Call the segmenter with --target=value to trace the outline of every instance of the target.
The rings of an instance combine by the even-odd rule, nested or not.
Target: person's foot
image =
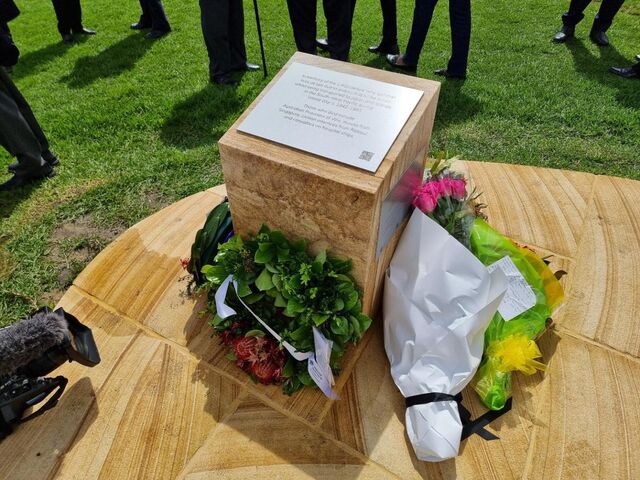
[[[42,157],[50,166],[54,167],[60,164],[60,160],[49,150],[44,151],[46,152],[42,152]],[[18,170],[19,163],[15,162],[8,165],[8,172],[13,173]]]
[[[96,35],[97,32],[95,30],[84,27],[80,28],[82,29],[77,29],[72,32],[73,34],[82,35]]]
[[[410,73],[416,73],[418,67],[414,65],[408,65],[404,62],[403,55],[386,55],[386,59],[389,65],[399,70]]]
[[[594,31],[592,30],[590,34],[590,38],[592,42],[599,46],[608,46],[609,44],[609,40],[607,36],[604,31],[600,30],[598,31]]]
[[[325,52],[330,53],[330,46],[328,40],[324,38],[319,38],[317,39],[316,40],[316,44],[319,49]]]
[[[614,74],[628,79],[634,78],[638,78],[640,77],[636,69],[632,67],[610,67],[609,71]]]
[[[260,70],[260,66],[256,64],[248,63],[248,62],[243,65],[237,67],[232,70],[241,72],[243,71],[248,72],[252,72]]]
[[[367,50],[371,53],[386,55],[397,55],[400,53],[398,44],[388,45],[382,43],[376,46],[370,46]]]
[[[234,87],[239,86],[239,82],[233,78],[229,75],[221,75],[210,78],[210,82],[219,85]]]
[[[138,21],[130,25],[130,28],[133,30],[139,30],[150,29],[151,27],[151,25],[144,24]]]
[[[144,38],[153,40],[161,38],[168,34],[172,30],[152,30],[144,36],[146,37]]]
[[[563,43],[570,39],[574,37],[575,31],[575,27],[563,25],[560,31],[556,33],[552,40],[555,43]]]
[[[640,54],[639,54],[635,56],[636,61],[639,62],[640,62]]]
[[[442,76],[448,79],[453,79],[462,80],[466,79],[466,75],[462,75],[450,73],[447,69],[438,69],[433,72],[437,75]]]
[[[51,166],[48,165],[39,172],[34,174],[24,175],[15,175],[10,179],[6,182],[0,185],[0,191],[6,191],[15,188],[19,188],[39,180],[46,178],[50,178],[55,176],[55,172]]]
[[[72,44],[74,40],[73,35],[69,33],[70,34],[66,34],[62,35],[62,41],[66,44]]]

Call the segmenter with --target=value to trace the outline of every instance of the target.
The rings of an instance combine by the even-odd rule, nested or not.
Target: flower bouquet
[[[306,242],[302,240],[290,241],[282,233],[263,226],[258,233],[244,240],[236,234],[220,245],[212,262],[202,267],[202,273],[206,279],[202,288],[209,293],[210,307],[214,315],[211,323],[221,342],[229,349],[228,358],[257,382],[264,384],[279,384],[287,395],[305,386],[319,385],[326,395],[336,398],[331,389],[333,374],[339,372],[341,359],[348,345],[358,341],[371,324],[371,319],[363,313],[360,295],[350,274],[352,261],[333,258],[322,252],[314,257],[308,253]]]
[[[511,371],[518,371],[531,374],[546,367],[537,360],[541,355],[534,339],[544,331],[548,320],[563,300],[563,289],[545,262],[530,249],[519,245],[490,227],[482,213],[484,205],[477,202],[478,196],[475,191],[468,193],[466,178],[449,170],[450,162],[436,161],[422,186],[414,192],[413,204],[437,222],[464,245],[485,265],[491,269],[499,268],[508,276],[509,288],[503,302],[490,323],[485,334],[485,344],[483,361],[472,383],[485,405],[492,410],[502,410],[511,396]]]

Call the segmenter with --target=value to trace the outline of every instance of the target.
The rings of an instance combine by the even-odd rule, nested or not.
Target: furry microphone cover
[[[68,327],[67,322],[63,316],[55,313],[42,311],[24,319],[13,325],[0,330],[0,375],[9,374],[39,357],[50,348],[63,343]]]

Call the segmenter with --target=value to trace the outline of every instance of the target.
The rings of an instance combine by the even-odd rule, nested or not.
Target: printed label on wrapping
[[[490,273],[499,268],[506,276],[508,280],[508,289],[498,310],[505,321],[509,321],[536,305],[536,296],[533,290],[509,256],[505,256],[504,258],[487,267]]]
[[[299,352],[290,343],[283,341],[281,336],[275,331],[271,327],[252,311],[250,307],[237,295],[238,285],[230,274],[218,289],[215,295],[216,308],[218,316],[224,319],[237,313],[234,309],[228,306],[225,302],[229,285],[233,285],[234,289],[239,300],[244,307],[279,343],[298,361],[308,360],[308,373],[321,390],[327,397],[336,400],[340,398],[336,394],[331,387],[335,384],[330,365],[330,358],[333,342],[329,341],[316,327],[313,327],[315,354],[311,352]]]

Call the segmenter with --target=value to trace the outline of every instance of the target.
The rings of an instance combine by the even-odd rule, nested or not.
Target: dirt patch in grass
[[[40,302],[49,305],[57,303],[64,293],[72,284],[75,278],[98,253],[110,243],[123,231],[126,227],[106,227],[97,225],[92,219],[92,217],[87,215],[65,223],[56,228],[51,237],[51,249],[47,257],[57,268],[58,272],[56,288],[46,292],[40,297]]]

